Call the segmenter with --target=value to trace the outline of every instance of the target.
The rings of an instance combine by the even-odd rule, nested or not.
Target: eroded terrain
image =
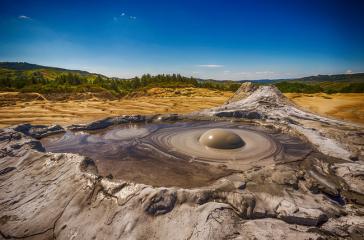
[[[128,98],[122,99],[104,99],[88,94],[80,96],[69,97],[63,100],[57,99],[48,99],[41,94],[0,93],[0,127],[4,127],[21,123],[42,124],[53,124],[68,125],[78,123],[84,123],[112,116],[139,114],[144,114],[187,113],[217,106],[222,104],[234,93],[228,92],[214,91],[205,89],[187,88],[178,90],[172,89],[164,89],[154,88],[145,93]]]
[[[364,140],[364,129],[360,126],[345,122],[326,118],[298,109],[275,88],[268,86],[257,87],[245,83],[234,97],[230,99],[226,105],[186,115],[119,116],[85,124],[72,125],[66,128],[59,126],[41,126],[23,125],[2,129],[0,133],[0,178],[1,182],[0,217],[0,233],[3,238],[51,239],[241,239],[364,239],[364,164],[363,160]],[[198,123],[205,121],[213,121],[217,124],[231,122],[240,126],[252,126],[248,130],[262,131],[275,141],[279,151],[274,154],[240,165],[241,158],[217,161],[210,156],[183,163],[191,166],[196,160],[223,169],[230,169],[235,171],[199,186],[174,186],[172,174],[163,186],[123,179],[123,174],[103,176],[98,168],[97,160],[73,153],[48,153],[41,142],[68,131],[76,135],[91,131],[103,131],[128,124],[178,124],[187,121]],[[175,141],[169,136],[180,133],[172,131],[163,142],[161,149]],[[176,149],[173,155],[184,155],[189,153],[187,148]],[[129,131],[124,134],[110,134],[107,138],[128,137]],[[55,137],[53,147],[61,146],[65,141],[58,145]],[[98,142],[90,134],[90,142]],[[173,170],[167,168],[159,171]]]

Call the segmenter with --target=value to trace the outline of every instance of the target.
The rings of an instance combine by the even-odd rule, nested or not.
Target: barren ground
[[[5,127],[11,125],[22,123],[43,124],[54,124],[67,125],[77,123],[84,123],[110,116],[138,114],[148,115],[146,114],[173,113],[187,113],[217,106],[222,104],[234,93],[193,88],[173,89],[159,89],[155,88],[150,90],[142,96],[138,96],[129,99],[113,100],[105,100],[94,97],[89,99],[60,101],[49,101],[37,93],[25,95],[20,93],[0,93],[0,127]]]
[[[364,93],[345,93],[331,94],[331,95],[322,93],[314,94],[286,93],[285,96],[286,96],[295,103],[305,109],[318,114],[359,123],[364,124]]]
[[[0,127],[4,127],[21,123],[44,124],[56,124],[67,125],[77,123],[83,123],[111,116],[137,114],[180,113],[186,113],[222,105],[233,93],[229,92],[190,88],[177,89],[165,89],[155,88],[149,90],[145,93],[137,94],[133,98],[117,100],[106,100],[90,96],[88,93],[87,98],[74,99],[66,101],[50,101],[40,94],[34,93],[26,94],[10,92],[0,93]],[[310,94],[289,93],[284,94],[295,103],[305,109],[323,115],[354,122],[364,124],[364,94],[359,93],[342,94]]]

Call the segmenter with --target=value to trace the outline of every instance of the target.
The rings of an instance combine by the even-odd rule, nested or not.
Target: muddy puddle
[[[93,159],[96,163],[100,175],[156,186],[173,186],[187,188],[192,188],[206,186],[225,176],[261,164],[268,164],[295,149],[302,151],[302,147],[297,147],[297,141],[285,135],[264,131],[254,126],[228,122],[197,122],[160,123],[140,124],[126,124],[95,131],[80,131],[76,132],[68,131],[63,134],[53,135],[40,140],[48,152],[65,153],[76,153]],[[198,141],[201,135],[207,131],[215,128],[229,130],[241,136],[247,144],[239,148],[228,150],[212,149],[203,145]]]

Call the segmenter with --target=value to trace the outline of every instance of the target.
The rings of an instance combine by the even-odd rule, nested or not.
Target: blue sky
[[[227,79],[237,80],[246,79],[286,78],[320,74],[364,72],[364,1],[308,0],[273,1],[251,0],[211,0],[207,1],[191,0],[162,0],[76,1],[32,1],[2,0],[0,12],[0,61],[25,61],[39,64],[98,72],[109,76],[130,77],[147,73],[180,73],[184,75],[204,78]]]

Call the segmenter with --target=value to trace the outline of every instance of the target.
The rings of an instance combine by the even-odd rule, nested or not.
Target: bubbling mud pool
[[[229,122],[216,122],[195,121],[191,122],[163,123],[129,124],[119,125],[96,131],[80,131],[76,132],[68,131],[63,134],[59,134],[43,138],[41,142],[48,152],[71,153],[76,153],[93,159],[96,163],[100,175],[107,176],[111,174],[114,178],[157,186],[172,186],[190,188],[206,186],[223,177],[255,167],[265,165],[282,158],[285,153],[301,151],[303,145],[298,139],[249,125]],[[297,146],[297,141],[302,144]]]

